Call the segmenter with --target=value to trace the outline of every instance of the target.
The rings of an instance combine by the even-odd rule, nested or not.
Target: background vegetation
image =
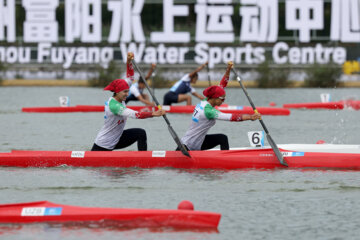
[[[97,66],[98,74],[97,72],[97,77],[91,78],[88,82],[89,86],[96,87],[103,87],[107,86],[110,82],[116,79],[119,79],[121,75],[121,71],[120,69],[115,62],[116,61],[111,61],[106,69],[101,66]]]
[[[287,67],[279,67],[277,66],[273,68],[270,67],[268,60],[263,63],[258,65],[257,72],[258,72],[258,76],[256,80],[257,86],[257,87],[262,88],[280,88],[289,87],[290,85],[289,79],[290,69]]]
[[[306,87],[313,87],[328,88],[339,87],[340,85],[340,77],[342,73],[342,71],[341,67],[333,63],[332,63],[324,65],[316,64],[315,64],[311,66],[306,71],[307,76],[304,82],[303,86]]]
[[[6,71],[6,67],[5,66],[1,61],[0,63],[0,86],[1,84],[2,86],[3,82],[4,71]]]

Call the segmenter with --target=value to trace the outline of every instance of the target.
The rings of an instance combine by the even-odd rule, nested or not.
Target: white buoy
[[[331,96],[329,93],[321,93],[320,96],[321,102],[324,103],[330,102]]]
[[[70,100],[68,96],[60,96],[59,98],[60,106],[62,107],[66,107],[70,106]]]

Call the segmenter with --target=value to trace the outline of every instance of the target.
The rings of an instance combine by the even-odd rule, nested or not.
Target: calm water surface
[[[222,216],[218,232],[178,231],[171,229],[131,229],[103,228],[95,226],[51,226],[47,224],[23,225],[0,225],[0,239],[7,239],[209,239],[358,239],[360,232],[360,171],[272,170],[241,170],[233,171],[157,169],[75,168],[61,167],[52,169],[22,168],[0,168],[0,203],[9,203],[45,200],[65,204],[87,206],[131,208],[148,208],[175,209],[180,201],[186,199],[193,202],[196,210],[220,212]],[[103,113],[71,113],[55,114],[21,113],[21,107],[44,106],[59,106],[58,96],[69,96],[71,105],[84,104],[101,105],[111,95],[97,88],[39,87],[1,87],[0,92],[0,152],[7,152],[13,149],[44,150],[89,150],[103,122]],[[360,144],[360,111],[346,110],[292,110],[291,116],[264,116],[263,119],[276,143],[314,143],[321,139],[329,143]],[[320,102],[320,93],[329,92],[335,101],[352,97],[360,98],[359,89],[248,89],[250,95],[257,106],[268,106],[269,102],[275,102],[279,106],[285,103],[308,102]],[[136,120],[128,119],[127,128],[142,127],[147,130],[149,150],[172,150],[176,147],[162,118]],[[210,133],[224,133],[229,136],[230,147],[248,146],[247,131],[263,130],[258,122],[231,123],[218,121]],[[167,115],[179,137],[184,134],[190,122],[190,115],[182,114],[172,115]],[[249,105],[241,89],[228,89],[226,102],[230,105]],[[158,89],[155,93],[160,101],[166,90]],[[126,150],[137,150],[134,145]]]

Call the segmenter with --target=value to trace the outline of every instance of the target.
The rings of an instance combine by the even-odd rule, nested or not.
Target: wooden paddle
[[[189,153],[181,142],[178,136],[172,127],[166,115],[161,116],[163,117],[168,126],[168,129],[171,135],[181,151],[185,156],[191,157]],[[139,74],[140,76],[143,80],[147,89],[151,95],[152,97],[159,109],[161,109],[161,106],[158,101],[154,94],[148,85],[146,81],[142,72],[137,65],[133,59],[132,62],[132,63]]]
[[[270,135],[270,134],[262,119],[260,118],[259,120],[266,134],[267,139],[275,154],[281,164],[285,166],[289,166],[288,165],[283,158],[283,157],[279,149]],[[231,70],[235,75],[246,96],[252,107],[255,113],[259,113],[258,112],[248,93],[246,89],[242,83],[241,79],[234,69],[233,67]]]

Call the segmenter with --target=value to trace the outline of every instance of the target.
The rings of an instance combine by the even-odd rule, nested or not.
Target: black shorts
[[[138,101],[137,97],[136,97],[132,94],[131,94],[126,98],[125,103],[128,103],[130,101]]]
[[[115,149],[121,149],[129,146],[136,142],[137,142],[138,150],[141,151],[146,151],[147,149],[147,136],[145,130],[140,128],[130,128],[132,129],[128,129],[124,130],[118,142],[114,148]],[[92,147],[91,151],[111,151],[114,149],[107,149],[100,146],[94,143],[93,147]]]
[[[206,135],[201,147],[201,150],[206,150],[211,149],[219,145],[221,150],[229,150],[229,145],[227,136],[223,134],[208,134]],[[184,144],[184,147],[189,151],[188,147]],[[179,147],[175,150],[178,151],[180,150]]]
[[[169,92],[165,94],[163,102],[163,105],[171,105],[173,103],[177,103],[178,101],[178,94],[174,92],[170,91]]]

